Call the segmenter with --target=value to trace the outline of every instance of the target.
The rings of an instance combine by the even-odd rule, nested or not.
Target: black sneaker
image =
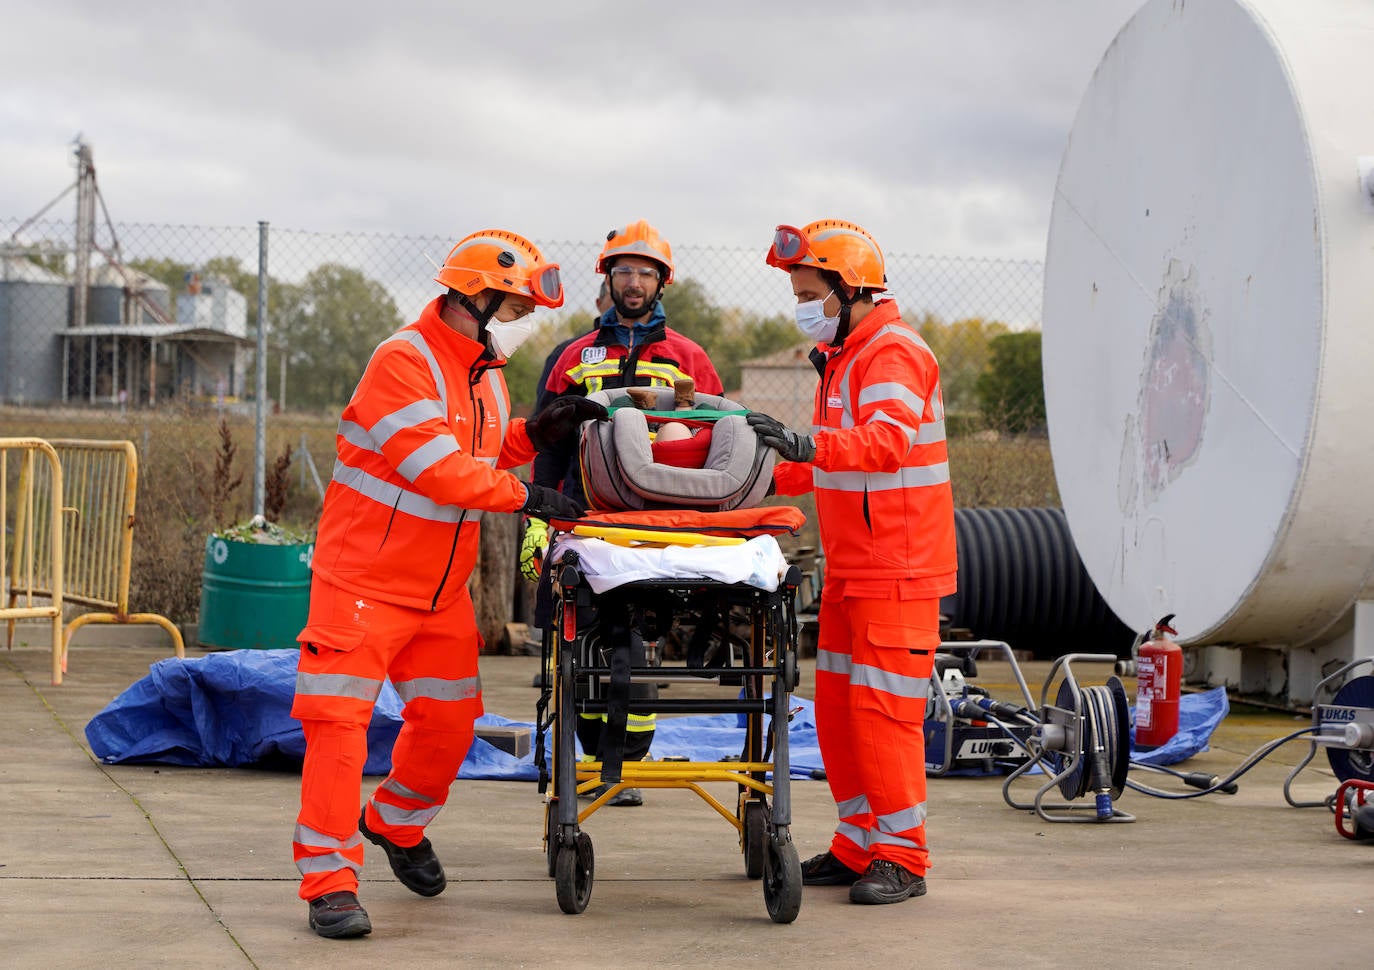
[[[924,877],[915,875],[900,865],[885,859],[877,859],[870,863],[861,877],[851,885],[850,902],[864,904],[883,904],[897,902],[927,893]]]
[[[622,807],[638,807],[643,805],[643,798],[641,792],[635,788],[624,788],[611,797],[605,804],[609,806]],[[599,798],[611,787],[606,784],[602,784],[578,795],[578,799],[592,801]]]
[[[309,901],[309,926],[315,933],[326,938],[346,938],[362,936],[371,933],[372,927],[368,915],[361,905],[355,892],[339,891],[325,894]]]
[[[643,805],[643,798],[639,789],[627,787],[620,790],[608,800],[607,805],[617,807],[638,807]]]
[[[802,877],[803,885],[851,885],[859,879],[861,874],[851,869],[838,860],[829,850],[806,860],[802,865]]]
[[[446,877],[442,866],[433,850],[429,840],[423,837],[417,845],[410,847],[402,847],[381,836],[370,831],[365,824],[365,809],[359,820],[359,831],[370,841],[384,849],[393,872],[401,883],[417,894],[428,897],[436,896],[446,888]]]

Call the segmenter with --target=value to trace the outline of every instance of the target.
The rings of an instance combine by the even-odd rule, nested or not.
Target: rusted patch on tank
[[[1211,365],[1211,337],[1208,314],[1199,294],[1196,268],[1173,258],[1169,264],[1159,291],[1156,312],[1151,324],[1138,401],[1142,485],[1145,502],[1153,501],[1199,457],[1210,397]]]

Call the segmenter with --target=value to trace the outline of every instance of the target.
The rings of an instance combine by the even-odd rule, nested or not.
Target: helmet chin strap
[[[455,290],[451,290],[450,294],[455,297],[458,304],[477,322],[477,342],[486,345],[488,335],[486,326],[504,302],[505,294],[502,290],[493,290],[489,291],[493,294],[486,308],[482,309],[467,295]]]
[[[851,312],[853,306],[863,294],[863,288],[856,288],[852,296],[846,297],[844,284],[839,274],[831,269],[821,272],[822,277],[830,286],[837,299],[841,304],[837,329],[835,338],[830,342],[832,346],[837,346],[843,343],[849,332]]]

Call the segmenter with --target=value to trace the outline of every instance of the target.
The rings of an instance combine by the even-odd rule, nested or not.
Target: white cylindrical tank
[[[1116,614],[1138,631],[1173,612],[1184,643],[1301,646],[1347,634],[1356,603],[1369,597],[1374,556],[1374,211],[1366,161],[1374,161],[1374,4],[1366,0],[1149,0],[1125,26],[1102,58],[1079,108],[1056,185],[1047,252],[1043,318],[1046,403],[1056,477],[1075,543],[1094,582]]]

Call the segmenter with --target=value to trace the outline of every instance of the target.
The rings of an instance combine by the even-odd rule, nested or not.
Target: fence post
[[[267,313],[268,285],[267,267],[268,263],[268,221],[259,221],[259,250],[258,273],[256,363],[254,466],[255,470],[253,507],[256,515],[263,516],[265,509],[265,436],[266,414]]]

